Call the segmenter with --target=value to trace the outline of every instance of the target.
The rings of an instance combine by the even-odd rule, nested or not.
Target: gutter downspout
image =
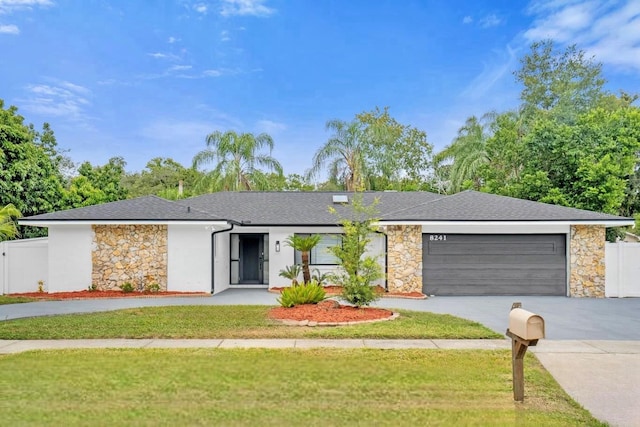
[[[233,221],[227,221],[232,226],[228,227],[230,228],[218,230],[211,233],[212,256],[211,265],[211,294],[213,295],[214,292],[215,280],[215,236],[216,234],[233,230],[235,225],[240,225],[240,223]]]

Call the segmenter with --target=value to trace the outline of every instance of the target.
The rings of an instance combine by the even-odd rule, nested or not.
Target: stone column
[[[133,225],[92,225],[93,236],[92,259],[92,282],[99,290],[117,290],[124,282],[129,282],[137,289],[156,282],[164,292],[167,288],[167,225],[159,225],[135,224]]]
[[[386,226],[387,244],[387,280],[389,292],[400,292],[404,293],[413,292],[418,292],[422,293],[422,226],[418,225],[404,225],[400,226]]]
[[[570,239],[570,278],[569,282],[570,296],[575,297],[605,297],[605,226],[579,225],[571,226]]]

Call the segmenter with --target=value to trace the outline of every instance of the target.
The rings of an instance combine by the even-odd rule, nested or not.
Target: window
[[[338,260],[329,250],[330,247],[341,244],[341,234],[320,234],[321,238],[320,242],[311,250],[309,263],[312,265],[338,265]],[[300,251],[295,251],[295,263],[300,264],[302,263]],[[301,236],[308,236],[309,234],[297,234]]]

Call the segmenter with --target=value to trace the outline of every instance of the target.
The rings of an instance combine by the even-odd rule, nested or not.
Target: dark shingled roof
[[[217,220],[216,216],[192,207],[188,210],[186,206],[155,196],[146,196],[138,198],[67,210],[33,216],[21,219],[21,221],[86,221],[137,220],[162,221],[172,220],[179,221],[204,221]]]
[[[348,206],[333,203],[333,195],[346,195],[351,205],[353,198],[353,193],[341,192],[218,192],[183,200],[177,202],[181,204],[216,213],[219,217],[230,218],[242,223],[254,225],[321,225],[336,224],[341,216],[347,217],[351,212]],[[394,210],[408,208],[416,205],[443,198],[444,196],[427,192],[364,192],[363,197],[364,205],[370,205],[377,197],[379,201],[376,207],[380,215]],[[329,212],[329,205],[337,210],[338,216]]]
[[[115,202],[23,218],[20,222],[39,221],[121,221],[127,220],[150,221],[233,221],[247,225],[278,226],[331,225],[336,224],[340,217],[349,217],[351,211],[348,206],[333,203],[333,195],[347,195],[351,204],[354,193],[338,192],[219,192],[174,202],[153,196]],[[447,196],[426,192],[365,192],[362,197],[366,206],[370,204],[378,198],[378,217],[383,221],[551,221],[573,222],[627,221],[631,219],[611,215],[472,191],[466,191],[451,196]],[[330,205],[339,212],[337,216],[329,212]]]
[[[381,216],[381,220],[410,221],[609,221],[628,220],[627,218],[606,214],[514,198],[468,190],[452,195],[406,209],[400,209]]]

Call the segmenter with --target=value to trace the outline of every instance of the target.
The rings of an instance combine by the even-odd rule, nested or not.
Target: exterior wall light
[[[276,241],[275,244],[275,250],[276,252],[280,252],[280,241]]]

